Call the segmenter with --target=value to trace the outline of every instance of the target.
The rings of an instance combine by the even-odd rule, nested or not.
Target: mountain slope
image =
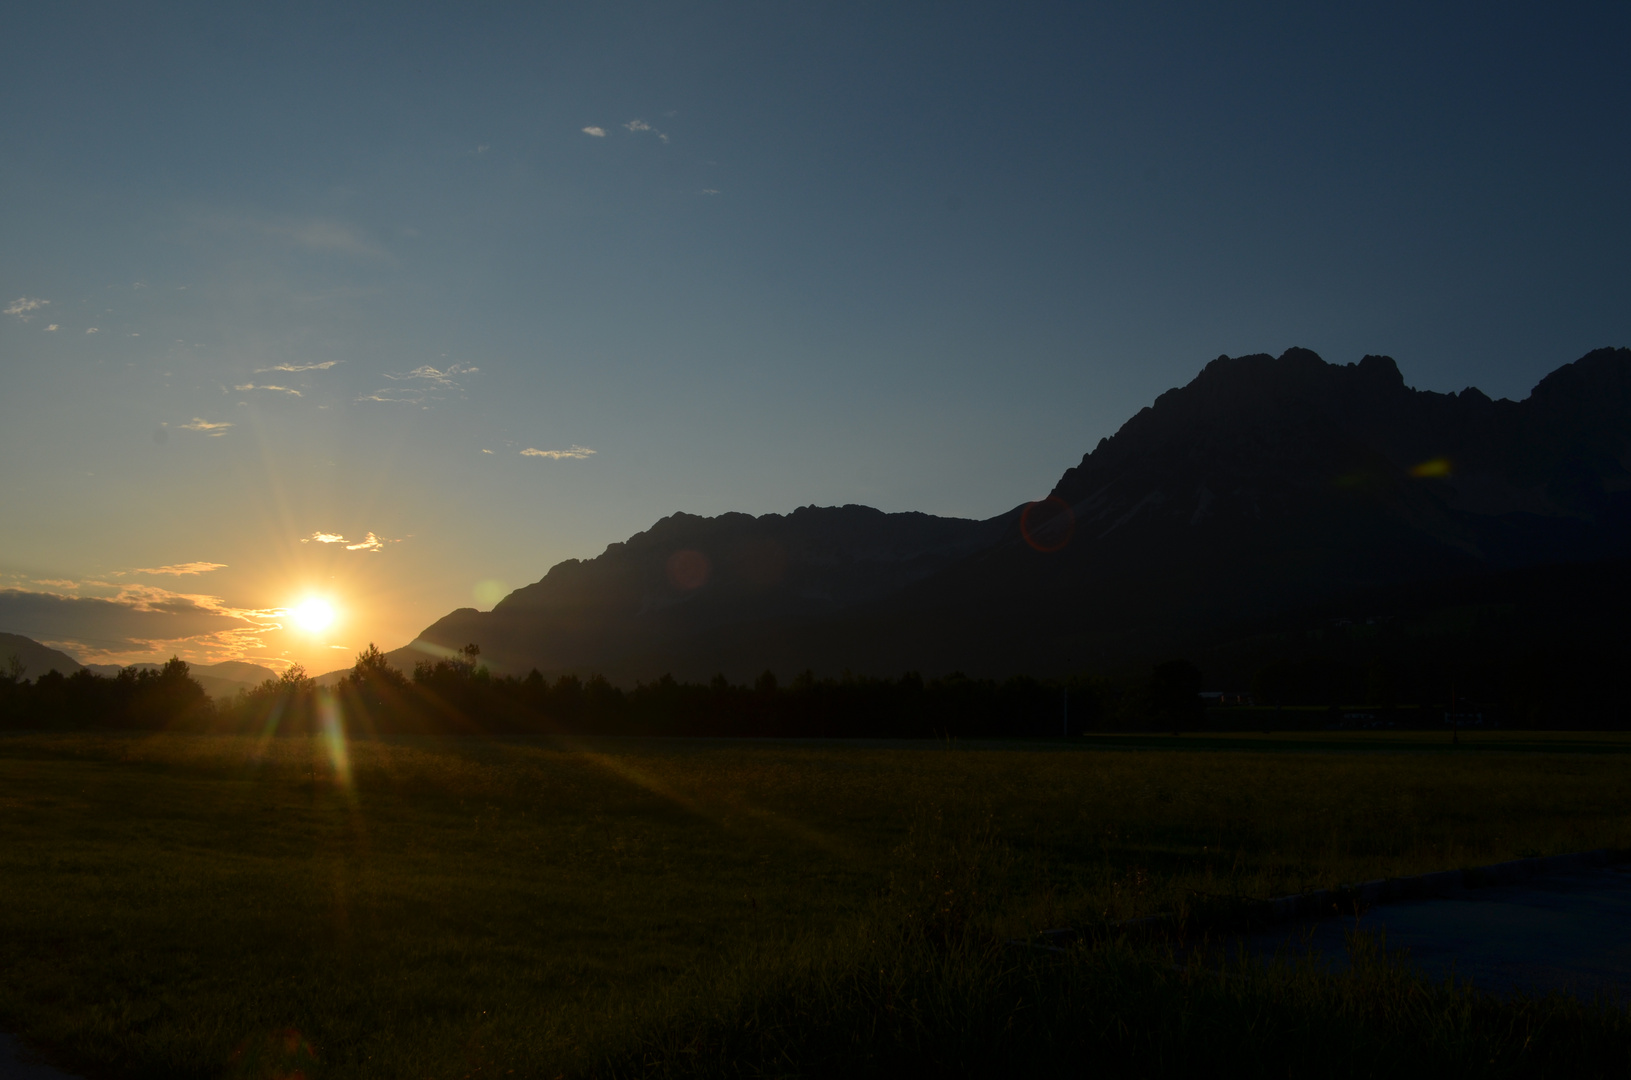
[[[497,670],[600,671],[619,679],[724,672],[742,679],[767,666],[786,674],[794,670],[1048,672],[1081,668],[1109,656],[1153,653],[1196,631],[1389,584],[1446,580],[1498,569],[1611,557],[1631,548],[1631,351],[1603,349],[1552,372],[1523,402],[1493,401],[1475,389],[1444,395],[1411,389],[1387,356],[1336,366],[1305,350],[1213,360],[1188,386],[1167,392],[1063,474],[1046,501],[980,522],[885,514],[861,507],[806,508],[785,517],[675,515],[590,561],[568,561],[486,613],[463,608],[439,621],[393,658],[402,664],[474,641]]]
[[[471,641],[481,645],[485,661],[499,670],[593,670],[628,678],[657,673],[691,643],[747,625],[817,623],[837,612],[865,605],[931,575],[995,540],[1001,525],[914,513],[888,514],[862,506],[837,508],[804,507],[787,515],[728,514],[709,519],[678,512],[591,560],[558,563],[541,581],[513,592],[488,613],[460,608],[425,630],[414,644],[390,655],[399,666],[442,655]]]
[[[21,678],[32,679],[53,669],[64,675],[70,675],[80,670],[82,665],[66,654],[21,635],[0,632],[0,676],[5,674],[13,658],[19,667]]]

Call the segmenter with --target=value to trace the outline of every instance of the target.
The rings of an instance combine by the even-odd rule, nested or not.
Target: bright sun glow
[[[297,626],[308,633],[316,634],[326,629],[334,622],[335,614],[333,607],[327,600],[320,598],[308,598],[290,610],[289,614]]]

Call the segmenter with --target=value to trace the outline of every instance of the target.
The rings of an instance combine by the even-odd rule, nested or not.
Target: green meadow
[[[1356,964],[1340,976],[1308,964],[1254,965],[1223,953],[1178,961],[1169,943],[1122,935],[1115,923],[1159,913],[1189,927],[1276,895],[1385,877],[1631,843],[1631,736],[1472,733],[1452,747],[1446,735],[1101,736],[1062,743],[893,743],[635,739],[377,742],[190,736],[19,735],[0,738],[0,1026],[89,1077],[412,1077],[1072,1073],[1175,1075],[1218,1069],[1277,1075],[1370,1075],[1383,1068],[1470,1075],[1623,1075],[1631,1065],[1631,1019],[1624,1008],[1563,998],[1505,1000],[1423,980],[1373,942],[1355,941]],[[1034,931],[1068,925],[1090,932],[1063,953],[1012,944]]]

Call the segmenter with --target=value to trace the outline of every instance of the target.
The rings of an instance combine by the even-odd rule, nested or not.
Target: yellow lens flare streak
[[[1447,458],[1434,458],[1414,465],[1408,470],[1411,476],[1417,478],[1448,477],[1452,475],[1453,469],[1452,463]]]

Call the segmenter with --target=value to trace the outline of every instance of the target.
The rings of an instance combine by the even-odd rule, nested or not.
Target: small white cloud
[[[59,325],[54,323],[44,328],[45,332],[54,332],[59,329]]]
[[[700,194],[707,196],[712,196],[720,194],[719,189],[701,189]]]
[[[530,457],[552,460],[580,460],[585,459],[595,454],[595,450],[575,444],[565,450],[542,450],[530,447],[520,451],[520,455]]]
[[[605,130],[601,127],[597,126],[586,126],[580,130],[586,134],[596,138],[604,138],[606,134]]]
[[[36,298],[20,297],[0,310],[5,314],[15,316],[26,321],[42,308],[50,303],[50,301]]]
[[[199,561],[185,563],[153,568],[139,568],[129,572],[142,574],[183,576],[200,574],[226,568],[227,564]]]
[[[213,422],[200,418],[195,417],[187,424],[178,425],[177,430],[198,432],[213,436],[219,436],[224,434],[225,430],[233,426],[232,422]]]
[[[387,543],[401,542],[397,540],[387,540],[379,537],[374,533],[370,531],[365,534],[364,540],[347,544],[344,548],[349,551],[356,551],[361,550],[373,552],[382,551]]]
[[[475,153],[479,154],[483,154],[490,148],[489,144],[481,144],[477,146]]]
[[[86,334],[96,334],[100,332],[99,329],[100,328],[92,327],[85,331]]]
[[[380,537],[371,531],[367,532],[364,539],[357,541],[350,541],[343,535],[318,531],[307,537],[301,539],[301,543],[340,544],[348,551],[364,551],[377,553],[383,550],[387,544],[400,543],[399,539],[389,539]]]
[[[302,396],[301,392],[292,388],[274,385],[259,385],[251,383],[234,386],[236,391],[269,391],[285,393],[294,396]]]
[[[493,455],[495,452],[489,449],[483,449],[480,451],[484,454]]]
[[[270,367],[254,370],[256,374],[277,372],[290,373],[300,373],[327,370],[337,365],[339,361],[330,360],[325,362],[306,364],[298,364],[282,363]]]
[[[635,119],[623,125],[629,132],[639,132],[652,130],[651,125],[643,120],[639,119]]]
[[[670,138],[667,134],[659,132],[657,137],[662,143],[667,144],[670,142]]]

